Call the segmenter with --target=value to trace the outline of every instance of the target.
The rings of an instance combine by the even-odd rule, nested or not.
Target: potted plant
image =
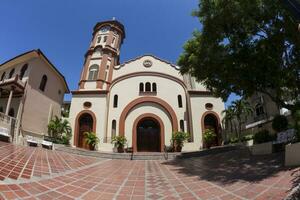
[[[206,129],[204,132],[203,137],[205,144],[208,149],[210,149],[210,148],[215,140],[217,135],[215,133],[213,129]]]
[[[85,139],[85,141],[88,146],[89,144],[89,149],[91,150],[95,150],[95,149],[97,145],[100,141],[99,139],[94,132],[86,132],[84,133]]]
[[[177,132],[175,132],[172,134],[172,138],[171,141],[173,145],[175,152],[181,152],[182,148],[184,144],[189,138],[189,134],[184,132],[180,132],[181,131]]]
[[[253,138],[254,142],[254,144],[251,148],[251,151],[253,155],[260,155],[271,154],[272,152],[272,142],[273,138],[270,134],[268,130],[263,130],[256,133]]]
[[[124,147],[127,141],[126,137],[124,136],[115,136],[112,138],[112,142],[117,149],[118,153],[123,153],[124,151]]]

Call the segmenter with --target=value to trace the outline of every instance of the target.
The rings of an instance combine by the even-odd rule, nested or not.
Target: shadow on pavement
[[[171,161],[165,162],[164,164],[172,168],[176,168],[178,172],[186,175],[197,176],[202,180],[211,181],[221,185],[234,183],[238,181],[257,182],[269,177],[276,176],[276,174],[287,169],[284,165],[284,153],[278,153],[269,155],[257,156],[252,156],[248,150],[249,149],[240,149],[238,150],[231,151],[224,153],[220,153],[199,157],[183,159],[178,159]]]

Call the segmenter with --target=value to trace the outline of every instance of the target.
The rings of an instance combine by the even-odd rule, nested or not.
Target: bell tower
[[[85,56],[85,60],[79,84],[79,90],[107,90],[111,84],[113,71],[114,66],[119,64],[120,48],[122,44],[125,37],[125,32],[124,27],[119,21],[112,19],[114,20],[100,22],[95,25],[93,31],[91,43],[89,48]]]

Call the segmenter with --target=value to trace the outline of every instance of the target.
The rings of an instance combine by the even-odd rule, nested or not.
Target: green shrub
[[[127,142],[127,138],[124,136],[118,135],[120,136],[114,136],[112,139],[111,143],[114,144],[115,147],[120,148],[124,148],[124,147]]]
[[[288,121],[286,117],[287,116],[281,115],[276,115],[273,120],[272,125],[272,127],[275,131],[280,132],[286,130],[287,130],[288,126]]]
[[[230,137],[229,144],[234,144],[238,143],[239,139],[236,137],[232,137],[231,139]]]
[[[178,146],[182,147],[184,144],[190,137],[188,133],[177,131],[179,132],[174,132],[172,135],[171,141],[172,143],[177,145]]]
[[[254,144],[258,144],[268,142],[273,140],[273,138],[270,134],[268,130],[264,130],[260,131],[255,134],[253,140],[254,138]]]
[[[253,139],[254,137],[254,135],[250,134],[252,135],[246,135],[242,137],[242,142],[248,141]]]
[[[215,140],[217,136],[214,131],[213,129],[206,129],[203,136],[204,141],[208,149],[209,147],[210,149],[210,147]]]

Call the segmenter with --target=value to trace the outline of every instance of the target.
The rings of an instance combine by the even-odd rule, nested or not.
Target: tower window
[[[108,72],[106,70],[105,75],[105,79],[103,80],[107,80]]]
[[[96,80],[98,76],[99,66],[95,64],[91,66],[89,70],[89,73],[88,80]]]
[[[1,77],[1,81],[3,81],[5,77],[6,73],[7,72],[3,72],[2,76]]]
[[[144,85],[145,84],[141,83],[139,85],[139,90],[140,92],[144,92]]]
[[[145,90],[146,92],[150,92],[151,90],[151,85],[148,81],[145,86]]]
[[[113,120],[112,123],[111,137],[112,138],[116,136],[116,120]]]
[[[184,126],[184,120],[180,120],[180,131],[184,132],[185,131]]]
[[[157,90],[157,88],[156,83],[152,83],[152,92],[156,92]]]
[[[117,38],[113,37],[112,42],[113,45],[114,43],[116,39]]]
[[[178,107],[181,108],[182,108],[182,96],[180,95],[178,95]]]
[[[107,40],[107,36],[104,36],[104,41],[102,42],[106,42]]]
[[[14,74],[15,70],[14,68],[10,71],[9,75],[9,79],[10,77],[11,79]]]
[[[26,65],[23,65],[22,69],[21,67],[20,78],[19,76],[20,80],[22,80],[25,74],[28,67],[28,64],[24,64]]]
[[[118,95],[114,95],[114,99],[113,106],[115,109],[118,105]]]
[[[47,82],[47,76],[45,75],[44,74],[41,80],[39,88],[41,91],[45,91],[45,89]]]
[[[97,39],[97,43],[100,43],[101,41],[101,37],[100,35]]]

